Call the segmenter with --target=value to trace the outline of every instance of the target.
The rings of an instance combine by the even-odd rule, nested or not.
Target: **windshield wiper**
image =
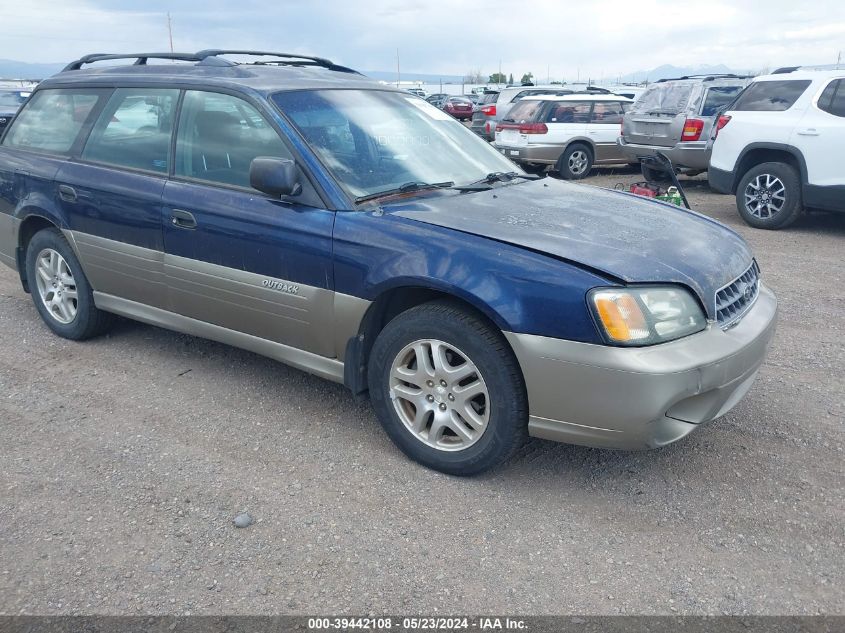
[[[416,181],[411,181],[398,187],[357,197],[354,202],[359,203],[371,200],[392,195],[419,191],[429,189],[433,189],[448,188],[454,185],[454,181],[448,181],[436,183],[428,183]]]
[[[494,182],[509,182],[517,178],[529,180],[535,180],[540,179],[540,175],[530,174],[520,174],[516,172],[491,172],[483,178],[465,185],[455,186],[454,189],[465,191],[475,191],[489,189]]]

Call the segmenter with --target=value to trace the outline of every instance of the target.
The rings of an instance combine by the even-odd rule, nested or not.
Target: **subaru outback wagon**
[[[39,85],[0,141],[0,260],[17,270],[43,321],[57,335],[80,341],[105,331],[112,313],[251,350],[368,394],[379,420],[399,449],[429,467],[456,474],[478,473],[506,459],[527,435],[572,443],[623,449],[655,448],[677,440],[732,408],[751,386],[774,330],[777,300],[760,281],[760,271],[746,243],[734,232],[704,216],[623,193],[527,175],[459,122],[417,97],[379,84],[325,59],[253,51],[260,63],[237,63],[231,50],[136,56],[132,64],[103,67],[89,63],[131,56],[88,55]]]

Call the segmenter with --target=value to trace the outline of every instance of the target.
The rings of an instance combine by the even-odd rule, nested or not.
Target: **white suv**
[[[526,167],[544,168],[551,165],[564,179],[581,179],[588,175],[593,165],[625,164],[634,160],[623,155],[617,143],[623,115],[633,100],[616,95],[574,93],[561,96],[548,95],[522,98],[496,126],[494,146],[508,158]]]
[[[845,70],[818,70],[784,69],[771,75],[757,77],[718,120],[715,141],[708,171],[710,187],[718,192],[736,194],[738,213],[751,226],[768,229],[779,229],[791,224],[805,208],[845,212],[845,167],[842,160],[845,143]]]

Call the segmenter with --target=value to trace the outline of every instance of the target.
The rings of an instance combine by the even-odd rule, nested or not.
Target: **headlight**
[[[703,330],[706,326],[706,318],[699,305],[687,290],[675,287],[647,287],[593,289],[589,294],[589,303],[595,314],[597,323],[601,326],[609,342],[617,345],[634,346],[650,345],[674,340]]]

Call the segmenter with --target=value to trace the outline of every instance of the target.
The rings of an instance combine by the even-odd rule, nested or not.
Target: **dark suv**
[[[705,217],[633,195],[529,176],[451,116],[418,98],[320,58],[253,51],[260,63],[235,63],[227,50],[136,56],[126,66],[82,67],[127,56],[99,55],[82,58],[39,85],[0,141],[0,260],[17,270],[43,321],[57,335],[80,341],[104,331],[113,313],[251,350],[348,386],[356,394],[368,393],[384,430],[405,453],[429,467],[460,475],[481,472],[508,457],[527,435],[602,447],[651,449],[675,441],[731,409],[751,386],[772,335],[777,306],[746,243],[735,232]],[[176,59],[182,63],[148,64],[154,58]]]

